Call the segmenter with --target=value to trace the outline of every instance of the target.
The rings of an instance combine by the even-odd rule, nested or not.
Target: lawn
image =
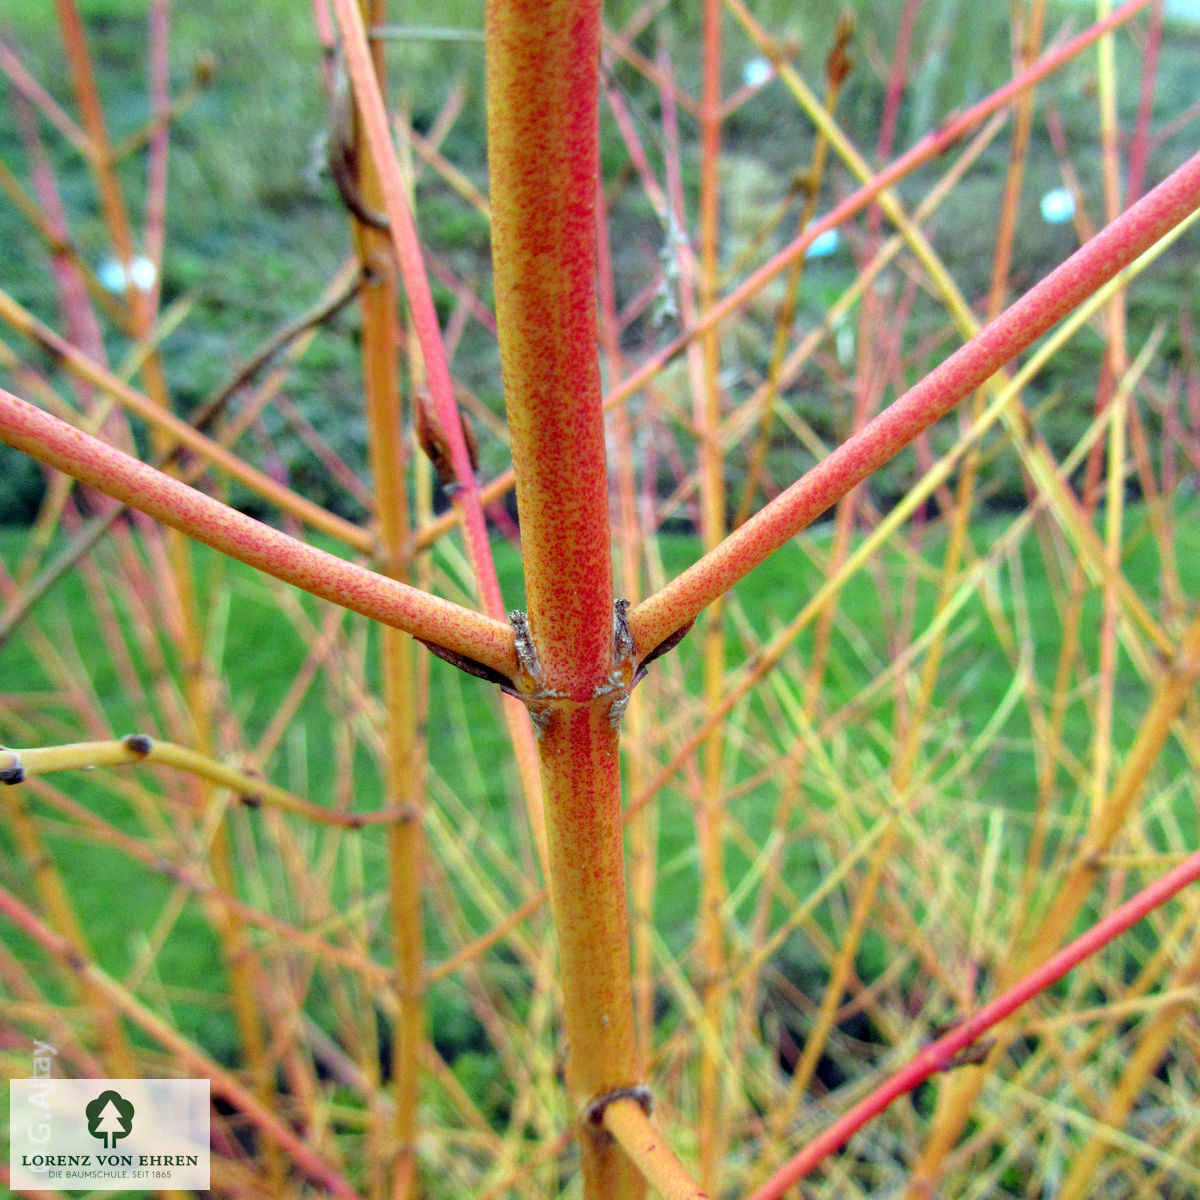
[[[1005,697],[1013,677],[988,616],[987,596],[1014,617],[1013,566],[990,571],[960,616],[928,740],[942,747],[921,821],[958,825],[969,838],[1001,815],[1014,861],[1027,840],[1037,782],[1027,714]],[[500,893],[518,903],[522,889],[503,873],[531,860],[528,835],[509,807],[515,784],[495,689],[432,660],[428,722],[433,836],[460,839],[464,855],[476,854]],[[857,704],[856,721],[834,734],[835,753],[858,764],[849,771],[869,779],[884,755],[894,714],[889,692],[863,703],[888,663],[889,591],[915,575],[926,580],[915,601],[920,629],[931,615],[944,532],[935,524],[922,543],[923,565],[914,570],[909,547],[895,546],[845,585],[821,710],[833,715]],[[231,703],[252,748],[305,662],[309,648],[292,623],[277,619],[278,586],[202,547],[193,550]],[[48,817],[47,835],[100,964],[120,977],[135,967],[173,888],[169,878],[132,865],[123,854]],[[806,638],[776,671],[775,710],[761,714],[777,732],[778,745],[759,748],[738,732],[755,718],[747,708],[735,709],[725,787],[749,842],[730,848],[727,869],[734,880],[747,872],[770,831],[779,779],[759,771],[797,735],[778,716],[787,712],[805,665]],[[232,1033],[228,1011],[210,1001],[223,970],[211,927],[191,900],[165,935],[155,966],[164,999],[181,1028],[223,1059]],[[746,638],[765,641],[821,583],[831,528],[819,524],[753,574],[735,594],[727,619],[729,662],[744,659]],[[67,576],[40,604],[36,617],[63,654],[77,653],[108,735],[147,732],[110,656],[94,653],[104,638],[85,580],[76,574]],[[692,815],[681,778],[661,793],[656,925],[666,944],[677,949],[689,942],[699,876]],[[308,692],[287,735],[264,767],[269,779],[325,805],[335,803],[337,764],[326,697]],[[22,727],[34,712],[65,741],[84,739],[38,662],[37,651],[18,634],[0,650],[2,740],[23,743]],[[1019,552],[1019,595],[1032,618],[1032,666],[1042,689],[1051,688],[1061,628],[1043,558],[1027,540]],[[133,805],[78,772],[54,780],[72,798],[94,807],[117,827],[144,837],[146,828]],[[1153,595],[1160,567],[1143,510],[1134,510],[1125,572],[1141,595]],[[1191,499],[1177,512],[1177,557],[1185,586],[1200,590],[1200,507]],[[789,845],[785,873],[797,895],[807,895],[825,866],[800,817],[800,833]],[[433,1028],[444,1045],[471,1040],[469,1015],[445,988],[434,992]],[[383,834],[368,827],[356,834],[365,895],[380,894],[386,874]],[[836,811],[839,797],[810,759],[801,782],[814,811]],[[504,594],[516,606],[522,597],[516,549],[501,539],[495,548]],[[659,548],[667,571],[682,569],[699,553],[696,538],[664,534]],[[358,771],[350,809],[367,813],[381,804],[382,784],[369,765]],[[1124,745],[1144,705],[1144,688],[1133,684],[1122,693],[1115,739]],[[986,758],[952,783],[950,767],[1000,714],[1002,723],[989,736]],[[1082,696],[1067,709],[1067,744],[1087,745],[1088,706]],[[698,657],[687,644],[663,669],[682,672],[693,694],[701,678]],[[1006,517],[982,519],[972,533],[981,555],[1009,528]],[[0,528],[0,557],[15,564],[27,534]],[[1181,750],[1169,743],[1159,768],[1164,785],[1186,766]],[[351,614],[341,624],[348,640],[372,642],[378,631]],[[433,959],[449,950],[431,910],[426,928]],[[1197,814],[1181,804],[1176,815],[1187,838],[1197,837]],[[329,609],[320,602],[292,594],[314,623]],[[1084,624],[1082,653],[1095,655],[1097,628],[1091,617]],[[793,945],[794,969],[804,974],[821,969]],[[458,901],[474,912],[468,879]],[[879,972],[882,962],[863,962],[866,979]],[[151,693],[165,684],[162,678],[144,681]],[[8,835],[3,854],[16,853]]]

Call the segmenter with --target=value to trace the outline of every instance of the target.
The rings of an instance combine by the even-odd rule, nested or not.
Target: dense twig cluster
[[[162,350],[187,304],[163,299],[169,131],[211,72],[171,97],[166,0],[150,0],[151,119],[113,145],[75,4],[58,5],[76,118],[42,89],[12,46],[0,48],[31,165],[29,189],[5,166],[0,182],[47,255],[64,332],[0,288],[0,318],[33,352],[1,349],[0,438],[52,468],[36,524],[0,573],[0,670],[29,681],[0,699],[3,881],[0,1000],[7,1022],[55,1041],[71,1070],[117,1077],[185,1071],[207,1076],[219,1101],[212,1186],[226,1195],[286,1194],[303,1180],[341,1196],[556,1195],[578,1170],[585,1197],[780,1195],[820,1167],[812,1194],[1146,1195],[1199,1186],[1186,1110],[1199,1091],[1189,1013],[1200,974],[1195,895],[1166,903],[1200,875],[1195,798],[1200,641],[1192,485],[1200,462],[1200,383],[1186,302],[1139,322],[1125,298],[1200,209],[1200,157],[1178,156],[1149,188],[1151,155],[1183,127],[1152,119],[1162,12],[1138,0],[1046,45],[1044,4],[1018,5],[1010,81],[894,153],[907,85],[921,68],[916,3],[905,3],[881,77],[877,146],[863,152],[836,116],[881,40],[840,23],[813,67],[801,46],[771,36],[742,0],[705,0],[694,55],[672,42],[673,6],[648,1],[607,26],[598,1],[488,0],[486,26],[489,195],[443,152],[463,90],[420,133],[389,109],[382,2],[315,0],[335,127],[329,145],[353,247],[324,297],[271,334],[189,418],[176,415]],[[370,488],[283,393],[288,372],[357,297]],[[1018,288],[1022,195],[1040,121],[1061,156],[1083,243]],[[805,169],[738,221],[722,155],[783,96]],[[939,249],[938,217],[1002,134],[1012,132],[996,173],[994,250],[982,283],[965,285]],[[417,217],[427,187],[491,221],[494,293],[431,262]],[[47,124],[87,165],[123,285],[107,293],[80,251],[40,139]],[[361,525],[313,503],[279,476],[263,413],[289,424],[370,514]],[[1086,196],[1061,122],[1037,90],[1091,61],[1101,175]],[[454,346],[471,323],[497,337],[506,419],[459,378]],[[1084,327],[1101,333],[1091,370],[1067,400],[1038,383]],[[92,907],[105,870],[132,873],[155,899],[125,925]],[[495,504],[515,487],[525,608],[508,611],[500,583],[512,518]],[[989,463],[1003,458],[1022,483],[1019,511],[985,509]],[[256,606],[269,607],[281,678],[265,680],[265,645],[235,647]],[[1116,38],[1140,50],[1132,124],[1122,128]],[[1085,397],[1090,415],[1065,451],[1046,431],[1057,409]],[[836,230],[850,247],[840,274],[805,256]],[[147,194],[130,206],[120,161],[145,155]],[[503,439],[513,470],[482,478],[488,438]],[[871,488],[872,475],[904,454],[897,495]],[[904,1112],[887,1106],[936,1075],[943,1082]],[[274,516],[260,521],[230,502],[233,483]],[[598,126],[623,167],[601,179]],[[625,245],[648,227],[660,244],[635,261]],[[258,572],[192,554],[190,537]],[[433,666],[414,639],[475,679]],[[1144,918],[1150,935],[1103,949]],[[489,721],[508,735],[476,748]]]

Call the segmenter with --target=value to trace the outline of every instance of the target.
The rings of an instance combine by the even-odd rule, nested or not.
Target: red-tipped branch
[[[640,654],[647,653],[685,624],[922,432],[1153,244],[1200,205],[1200,158],[1198,154],[1101,232],[857,434],[850,438],[712,551],[630,613],[629,624]]]
[[[1200,851],[1196,852],[1097,924],[1003,994],[958,1025],[954,1030],[926,1047],[900,1071],[806,1147],[749,1196],[747,1200],[776,1200],[824,1159],[844,1145],[854,1133],[893,1102],[932,1075],[953,1066],[954,1057],[1029,1000],[1039,994],[1188,885],[1200,879]]]
[[[453,385],[418,235],[396,158],[385,104],[376,78],[358,0],[333,0],[353,90],[363,129],[378,176],[390,233],[423,359],[428,384],[459,487],[455,506],[461,511],[465,539],[485,609],[494,617],[502,617],[503,609],[494,563],[487,537],[483,510],[454,395]]]
[[[237,511],[0,389],[0,439],[50,466],[226,554],[315,595],[407,632],[510,677],[518,669],[511,626],[385,577],[299,541]]]
[[[600,0],[489,0],[486,9],[487,108],[497,326],[520,514],[528,614],[517,639],[526,671],[522,686],[538,725],[554,915],[559,944],[570,1089],[582,1106],[642,1082],[634,1029],[622,838],[618,728],[634,669],[623,626],[614,616],[604,429],[599,378],[596,290],[597,99]],[[645,1191],[641,1175],[611,1139],[588,1122],[580,1130],[584,1200],[639,1200]]]

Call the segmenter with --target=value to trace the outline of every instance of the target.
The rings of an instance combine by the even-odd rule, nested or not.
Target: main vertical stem
[[[620,783],[617,738],[606,705],[568,703],[553,706],[541,743],[555,919],[560,952],[560,968],[568,1045],[568,1083],[581,1110],[617,1089],[633,1086],[641,1080],[634,1030],[625,892]],[[581,1130],[586,1196],[638,1196],[641,1186],[614,1143],[584,1120]]]
[[[586,696],[606,677],[612,649],[612,569],[598,355],[595,276],[596,256],[597,101],[600,5],[597,0],[490,0],[487,8],[488,134],[496,308],[525,564],[529,620],[549,686]]]
[[[596,295],[597,102],[600,25],[600,0],[489,0],[487,7],[487,107],[496,309],[519,510],[528,607],[528,631],[518,630],[523,670],[517,681],[540,731],[539,754],[544,787],[553,902],[560,952],[570,1087],[581,1112],[580,1135],[586,1200],[633,1200],[645,1193],[640,1174],[598,1123],[607,1096],[642,1081],[634,1033],[624,875],[617,726],[633,675],[632,648],[616,652],[604,427],[599,376]]]

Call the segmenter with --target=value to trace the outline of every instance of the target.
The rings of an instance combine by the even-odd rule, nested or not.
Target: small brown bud
[[[846,49],[852,37],[854,25],[853,17],[846,13],[839,21],[835,35],[835,43],[826,61],[826,74],[830,86],[836,89],[841,87],[852,68],[853,62]]]
[[[456,485],[457,479],[453,464],[450,444],[434,406],[432,398],[425,389],[419,389],[414,396],[416,432],[421,448],[432,463],[441,485],[448,489]],[[464,413],[459,412],[459,417],[463,436],[472,470],[478,470],[479,458],[478,441],[473,426]]]
[[[421,389],[414,394],[414,415],[416,432],[420,446],[431,462],[441,484],[447,486],[454,482],[455,477],[450,454],[450,448],[441,425],[433,408],[432,399],[426,390]]]
[[[202,52],[196,59],[193,65],[193,78],[197,87],[205,88],[210,85],[217,71],[216,59],[211,52]]]

